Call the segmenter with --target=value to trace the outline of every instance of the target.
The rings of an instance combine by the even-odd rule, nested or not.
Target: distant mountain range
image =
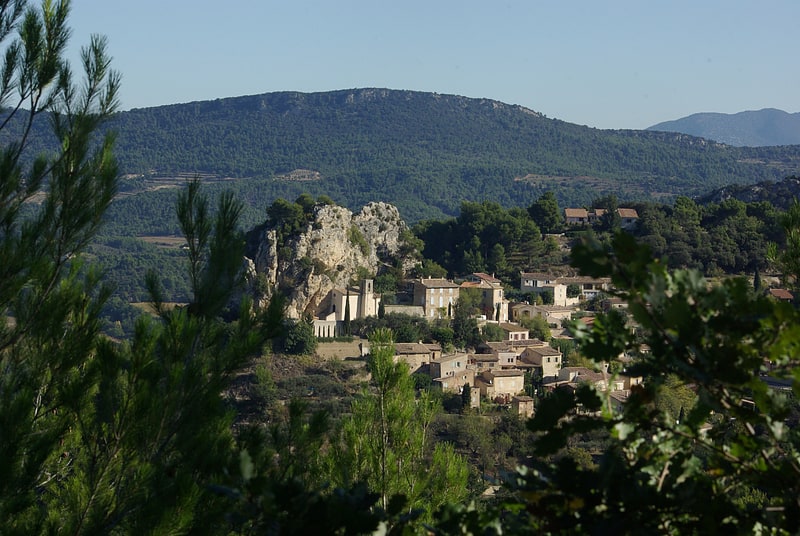
[[[647,130],[683,133],[738,147],[753,147],[795,145],[800,144],[800,113],[789,113],[776,109],[769,108],[756,111],[746,111],[733,114],[713,113],[698,113],[676,120],[663,122],[648,128]]]
[[[668,200],[677,195],[695,196],[729,184],[748,184],[800,174],[800,147],[738,148],[683,134],[628,130],[601,130],[554,120],[527,108],[495,101],[432,93],[372,88],[313,93],[283,92],[132,110],[119,113],[109,127],[117,132],[116,154],[127,179],[121,186],[128,194],[175,184],[174,178],[195,175],[216,180],[261,213],[277,196],[292,200],[304,191],[316,196],[326,194],[339,204],[354,209],[374,200],[394,203],[408,222],[457,214],[462,201],[495,201],[504,206],[528,206],[548,189],[554,192],[562,206],[588,205],[595,198],[613,193],[623,200]],[[43,120],[35,147],[46,150],[49,142]]]

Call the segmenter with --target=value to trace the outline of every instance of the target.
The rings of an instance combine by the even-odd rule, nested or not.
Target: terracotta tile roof
[[[477,272],[472,274],[475,277],[491,284],[492,283],[501,283],[501,280],[498,279],[493,276],[489,275],[489,274]]]
[[[561,352],[557,349],[553,348],[549,346],[544,346],[540,347],[528,347],[526,350],[537,354],[541,356],[560,356]]]
[[[617,212],[621,218],[631,218],[638,219],[638,214],[636,210],[631,208],[618,208]]]
[[[564,208],[565,217],[570,218],[588,218],[588,213],[586,209],[582,208]]]
[[[457,288],[460,286],[454,282],[446,279],[440,278],[424,278],[419,280],[420,284],[428,288]]]
[[[430,349],[426,345],[417,343],[395,343],[395,355],[414,354],[430,354]]]
[[[524,371],[520,370],[508,369],[497,370],[485,371],[483,374],[485,377],[490,375],[492,377],[515,377],[524,376]]]
[[[510,332],[529,332],[529,329],[517,324],[507,323],[499,323],[499,327],[505,331]]]
[[[777,289],[769,289],[769,294],[777,299],[782,300],[793,301],[794,297],[792,293],[785,289],[779,288]]]

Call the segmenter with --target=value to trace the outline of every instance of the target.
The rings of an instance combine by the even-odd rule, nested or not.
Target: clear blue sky
[[[700,112],[735,112],[768,108],[800,112],[800,73],[797,25],[800,20],[799,0],[642,0],[634,1],[434,0],[374,1],[348,0],[190,0],[72,0],[73,45],[85,44],[92,33],[106,34],[115,68],[123,74],[122,105],[124,109],[281,91],[311,92],[364,87],[417,90],[492,99],[522,105],[551,117],[599,128],[638,128]]]

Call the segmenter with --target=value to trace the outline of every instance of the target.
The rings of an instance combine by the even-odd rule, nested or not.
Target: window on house
[[[550,363],[551,362],[551,358],[549,357],[547,357],[547,363]]]

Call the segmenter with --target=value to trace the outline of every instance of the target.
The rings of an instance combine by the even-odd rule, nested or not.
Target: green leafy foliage
[[[458,501],[466,496],[466,480],[468,469],[463,459],[447,443],[438,443],[430,450],[431,435],[430,428],[440,407],[429,391],[423,391],[416,397],[413,382],[406,363],[394,361],[394,342],[390,329],[377,329],[370,337],[370,353],[368,365],[372,377],[370,391],[366,391],[352,403],[351,414],[343,420],[337,439],[333,443],[328,461],[331,477],[336,484],[348,488],[358,482],[364,482],[379,495],[381,508],[392,511],[392,504],[402,504],[406,513],[427,518],[441,506],[449,502]]]
[[[550,341],[552,335],[550,327],[542,316],[536,315],[536,316],[521,319],[521,325],[529,330],[530,336],[532,338],[536,338],[543,341]]]
[[[491,323],[486,323],[481,329],[481,336],[484,341],[502,341],[506,339],[506,334],[504,330],[497,324]]]
[[[584,383],[576,392],[558,389],[540,403],[529,427],[540,435],[535,448],[541,457],[571,449],[571,439],[592,431],[610,434],[596,463],[579,463],[569,455],[519,471],[511,485],[517,497],[505,505],[506,512],[525,512],[523,517],[500,516],[499,522],[511,528],[522,520],[527,530],[542,533],[641,533],[702,534],[722,530],[741,533],[794,531],[798,513],[796,460],[800,438],[790,419],[794,393],[774,389],[764,374],[794,380],[796,373],[797,309],[752,293],[744,279],[730,279],[712,287],[698,272],[687,270],[669,271],[628,235],[616,234],[610,249],[589,239],[574,249],[574,264],[590,275],[611,277],[620,295],[628,302],[637,330],[627,329],[622,317],[614,312],[598,315],[591,330],[578,322],[575,333],[582,352],[597,362],[613,362],[621,355],[635,356],[626,373],[644,378],[622,406],[614,404],[609,394]],[[463,527],[473,519],[464,513]]]
[[[655,256],[664,258],[670,268],[696,268],[709,275],[753,273],[756,268],[767,268],[768,244],[785,242],[779,221],[779,212],[771,204],[762,202],[746,204],[735,199],[730,199],[717,203],[700,205],[685,197],[678,197],[672,207],[661,205],[643,205],[639,207],[640,222],[634,233],[641,241],[649,246]]]
[[[451,274],[466,274],[476,272],[494,273],[499,277],[515,277],[519,269],[527,269],[544,249],[540,231],[527,212],[521,209],[504,209],[499,204],[490,202],[478,203],[462,202],[460,215],[456,219],[421,222],[414,230],[426,245],[422,255],[447,269]]]
[[[559,207],[557,199],[552,191],[547,191],[534,203],[528,209],[530,216],[543,233],[556,233],[561,231],[564,225],[564,219],[563,214]]]
[[[313,354],[317,347],[318,342],[313,330],[313,320],[309,319],[303,319],[295,320],[291,319],[284,322],[283,335],[276,340],[276,350],[291,355],[308,355]]]

